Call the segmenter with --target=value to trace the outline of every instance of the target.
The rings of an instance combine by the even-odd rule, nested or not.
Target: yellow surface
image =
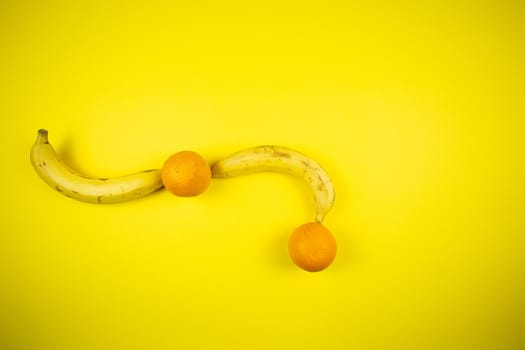
[[[521,1],[514,1],[384,2],[195,1],[169,5],[147,0],[142,5],[107,3],[1,1],[0,8],[0,114],[2,122],[2,219],[0,241],[0,349],[18,349],[525,349],[525,193],[524,189],[525,11]],[[178,198],[164,191],[137,201],[119,205],[87,205],[61,196],[38,179],[29,162],[29,150],[39,128],[47,128],[58,153],[73,167],[87,174],[107,177],[160,166],[168,155],[187,148],[201,153],[211,162],[241,148],[262,144],[277,144],[301,150],[320,162],[332,177],[337,191],[336,205],[325,222],[337,238],[339,250],[334,264],[325,272],[309,274],[295,267],[287,256],[287,238],[295,227],[313,218],[314,205],[305,185],[299,180],[271,173],[227,180],[214,180],[206,193],[197,198]]]

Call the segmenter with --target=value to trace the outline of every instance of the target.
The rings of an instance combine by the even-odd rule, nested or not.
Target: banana
[[[242,175],[268,171],[288,174],[304,178],[309,185],[313,193],[316,204],[316,212],[315,221],[321,223],[333,206],[335,198],[335,191],[331,181],[328,175],[317,162],[303,154],[291,149],[279,146],[267,145],[250,148],[240,151],[215,163],[212,167],[212,176],[215,178],[225,178]]]
[[[38,175],[51,187],[66,196],[79,201],[93,203],[115,203],[138,198],[146,195],[162,187],[161,174],[159,169],[148,170],[125,176],[107,179],[101,178],[99,179],[87,177],[77,173],[64,164],[58,157],[54,149],[48,141],[48,131],[44,129],[40,129],[35,142],[31,149],[30,156],[31,162]]]

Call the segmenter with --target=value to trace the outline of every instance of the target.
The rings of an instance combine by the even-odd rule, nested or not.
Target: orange
[[[181,151],[170,156],[165,162],[161,171],[161,175],[162,181],[166,189],[173,194],[178,196],[187,197],[199,195],[207,189],[211,181],[211,170],[207,161],[198,153],[191,151]]]
[[[311,222],[302,225],[295,229],[289,238],[288,247],[289,254],[293,262],[302,269],[312,272],[320,271],[328,267],[333,261],[335,257],[337,249],[336,240],[329,230],[323,224],[316,222]]]

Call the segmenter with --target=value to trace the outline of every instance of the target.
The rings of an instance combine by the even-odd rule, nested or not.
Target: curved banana
[[[303,177],[309,184],[313,192],[316,204],[316,214],[315,221],[321,223],[333,206],[335,198],[335,192],[330,178],[317,162],[303,154],[288,148],[268,145],[269,146],[259,146],[237,152],[226,158],[219,161],[212,166],[212,176],[215,178],[224,178],[266,171],[283,173]]]
[[[32,165],[39,176],[51,187],[66,196],[79,201],[94,203],[115,203],[138,198],[146,195],[162,187],[163,185],[161,179],[160,170],[156,169],[148,170],[125,176],[107,179],[97,179],[84,176],[77,173],[65,165],[58,157],[54,149],[48,141],[48,131],[41,128],[38,132],[37,138],[31,150],[30,157]]]

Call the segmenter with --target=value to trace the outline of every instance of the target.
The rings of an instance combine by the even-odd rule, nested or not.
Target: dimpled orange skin
[[[211,170],[207,161],[198,153],[191,151],[181,151],[170,156],[165,162],[161,171],[161,176],[163,184],[168,191],[177,196],[185,197],[189,197],[198,195],[205,191],[211,182]]]
[[[288,246],[289,254],[292,260],[296,265],[305,270],[311,272],[315,272],[323,270],[331,264],[335,258],[337,249],[336,240],[329,230],[322,224],[315,222],[311,222],[302,225],[294,230],[289,239]]]

